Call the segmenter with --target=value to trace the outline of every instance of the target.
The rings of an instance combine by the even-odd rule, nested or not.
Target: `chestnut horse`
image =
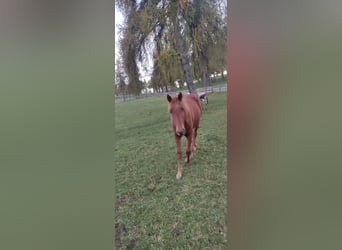
[[[182,156],[181,145],[181,137],[184,136],[187,138],[186,155],[185,163],[189,163],[193,153],[196,149],[196,142],[197,130],[199,126],[200,119],[202,110],[198,95],[196,94],[192,94],[184,95],[180,92],[177,97],[172,97],[169,95],[167,95],[168,105],[168,112],[170,113],[171,123],[176,144],[176,148],[178,159],[178,171],[175,179],[180,179],[182,176],[182,167],[181,160]]]

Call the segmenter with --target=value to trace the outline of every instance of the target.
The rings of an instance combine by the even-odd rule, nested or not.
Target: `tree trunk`
[[[177,19],[175,16],[173,24],[174,28],[174,33],[175,43],[177,51],[180,55],[184,74],[188,89],[190,93],[196,93],[196,91],[193,85],[193,81],[190,70],[190,67],[188,55],[187,55],[183,39],[180,32],[179,22],[178,24]]]
[[[206,82],[207,78],[206,80],[206,75],[205,71],[202,71],[202,77],[203,89],[204,87],[206,92],[207,80]]]

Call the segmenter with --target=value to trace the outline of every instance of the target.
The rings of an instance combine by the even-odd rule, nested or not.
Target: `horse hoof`
[[[182,174],[177,173],[176,178],[176,180],[180,180],[182,176],[180,175]]]

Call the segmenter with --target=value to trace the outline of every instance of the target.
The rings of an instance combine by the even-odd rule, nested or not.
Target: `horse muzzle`
[[[186,134],[186,130],[183,128],[184,129],[176,130],[176,135],[180,137]]]

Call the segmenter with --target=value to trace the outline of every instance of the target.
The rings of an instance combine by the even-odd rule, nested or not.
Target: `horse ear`
[[[178,100],[181,101],[182,99],[182,95],[181,91],[178,95]]]
[[[171,96],[167,94],[167,98],[168,102],[171,102],[172,101],[172,97]]]

